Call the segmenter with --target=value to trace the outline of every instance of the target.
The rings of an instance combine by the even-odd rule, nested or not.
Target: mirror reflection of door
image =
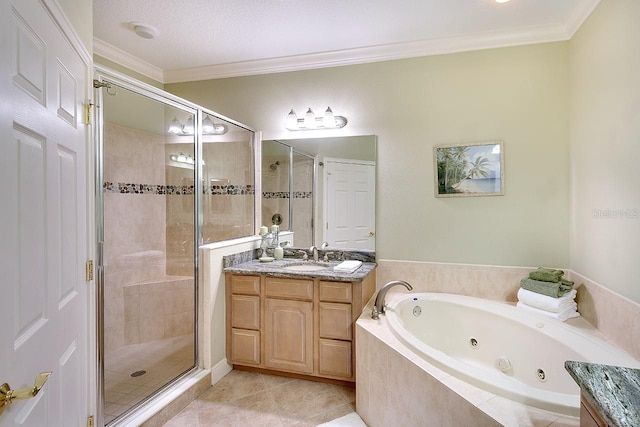
[[[343,248],[352,248],[364,250],[375,250],[375,163],[364,161],[345,159],[325,159],[325,175],[326,189],[325,214],[324,239],[330,247]]]
[[[344,242],[343,249],[366,248],[375,251],[375,188],[376,136],[372,135],[290,139],[284,140],[262,140],[262,218],[264,225],[271,224],[271,218],[276,209],[286,212],[285,207],[290,207],[289,216],[283,215],[283,223],[279,229],[293,231],[293,245],[297,247],[308,247],[310,243],[319,246],[325,242],[335,247],[337,241],[333,243],[327,241],[327,221],[325,217],[328,211],[326,207],[327,199],[325,172],[324,164],[330,159],[348,159],[353,162],[369,164],[371,175],[369,175],[372,186],[369,193],[370,197],[365,204],[368,208],[368,224],[366,232],[367,239],[366,243],[360,238],[350,239],[350,243]],[[309,173],[296,173],[296,170],[303,171],[311,168],[296,168],[295,153],[303,153],[314,159],[318,177],[313,180],[311,198],[296,199],[296,194],[307,196],[306,185],[295,180],[308,178]],[[285,183],[289,184],[286,177],[290,177],[291,185],[291,196],[282,207],[277,204],[284,201],[281,193]],[[291,158],[283,156],[285,151],[293,153]],[[313,207],[311,213],[308,208],[308,201],[312,201]],[[291,160],[284,170],[280,170],[284,165],[287,160]],[[358,215],[364,215],[364,209],[360,209]],[[361,223],[365,220],[359,218],[357,222]],[[303,236],[307,236],[311,233],[310,240]],[[289,175],[280,175],[279,173],[285,174],[288,170]]]

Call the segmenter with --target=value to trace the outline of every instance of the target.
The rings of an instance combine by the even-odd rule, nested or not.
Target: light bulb
[[[323,117],[323,126],[326,128],[332,128],[336,127],[336,121],[333,112],[330,107],[327,107]]]
[[[214,133],[214,123],[212,119],[207,115],[203,120],[202,123],[202,132],[205,134],[210,134]]]
[[[315,128],[316,123],[315,122],[315,116],[311,108],[309,108],[305,115],[304,121],[304,125],[306,129],[311,129]]]
[[[213,134],[220,135],[225,134],[228,130],[227,126],[223,124],[214,124]]]
[[[291,129],[293,130],[298,129],[298,119],[296,114],[294,110],[292,108],[289,114],[288,114],[286,119],[285,126],[287,129]]]
[[[190,116],[187,120],[187,121],[183,128],[183,133],[186,134],[192,135],[194,132],[194,121],[193,116]]]
[[[170,122],[170,126],[169,127],[168,132],[174,134],[180,134],[182,131],[182,126],[180,122],[178,121],[176,117],[174,117],[174,119]]]
[[[182,153],[179,153],[177,157],[177,162],[185,163],[187,160],[186,156]]]

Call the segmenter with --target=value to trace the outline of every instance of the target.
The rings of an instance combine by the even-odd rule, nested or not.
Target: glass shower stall
[[[178,378],[199,368],[197,340],[198,321],[198,248],[203,244],[254,234],[255,177],[254,172],[254,131],[243,125],[148,85],[103,68],[97,68],[94,82],[96,104],[97,170],[98,310],[99,362],[102,383],[100,387],[103,424],[115,423],[160,392]]]

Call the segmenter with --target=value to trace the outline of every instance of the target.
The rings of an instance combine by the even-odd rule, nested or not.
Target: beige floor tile
[[[167,422],[166,427],[212,427],[217,426],[234,427],[310,427],[339,418],[355,410],[355,392],[353,388],[313,381],[308,381],[258,373],[234,370],[213,386],[199,396],[180,413]],[[195,423],[195,413],[199,424]]]
[[[355,411],[355,404],[348,403],[337,407],[331,410],[319,415],[310,418],[304,421],[293,424],[291,424],[291,427],[314,427],[320,424],[328,422],[341,417]]]
[[[225,402],[230,401],[255,393],[265,390],[266,387],[260,374],[245,371],[233,370],[228,374],[213,387],[201,395],[199,399],[204,401],[219,402]]]
[[[279,413],[286,425],[290,425],[296,422],[300,422],[321,414],[349,402],[332,384],[299,380],[296,380],[279,387],[269,390]]]

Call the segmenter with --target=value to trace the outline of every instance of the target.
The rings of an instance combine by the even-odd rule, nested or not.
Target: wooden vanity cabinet
[[[608,427],[608,423],[604,420],[597,410],[589,403],[585,397],[581,393],[580,416],[580,427]]]
[[[261,365],[261,331],[260,286],[260,277],[254,276],[235,276],[229,284],[227,305],[235,308],[231,311],[227,310],[227,323],[228,327],[227,338],[227,351],[232,359],[244,364]]]
[[[319,377],[354,382],[355,378],[355,348],[354,325],[364,306],[375,291],[375,269],[363,281],[347,282],[321,280],[317,278],[286,278],[258,275],[226,274],[227,330],[227,359],[231,364],[298,374],[311,377]]]
[[[265,358],[264,363],[265,368],[310,374],[313,372],[313,280],[265,277],[265,286],[264,313],[265,316],[264,329],[265,342],[264,351]]]

